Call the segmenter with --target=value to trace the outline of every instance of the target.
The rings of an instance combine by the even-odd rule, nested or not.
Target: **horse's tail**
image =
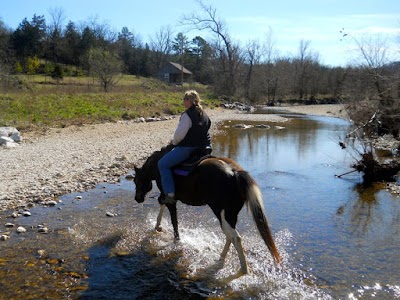
[[[240,183],[241,188],[244,194],[245,202],[251,212],[259,232],[261,236],[268,248],[276,263],[281,263],[281,258],[276,246],[264,212],[263,202],[262,197],[261,191],[259,187],[255,181],[249,173],[241,170],[242,171],[238,171],[238,175]]]

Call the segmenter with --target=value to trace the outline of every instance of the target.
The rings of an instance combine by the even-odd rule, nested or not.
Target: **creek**
[[[383,183],[363,188],[360,173],[352,173],[341,178],[334,176],[348,172],[357,155],[350,149],[342,149],[338,143],[350,129],[351,125],[342,119],[281,113],[290,121],[282,123],[227,121],[221,124],[221,130],[213,138],[213,155],[231,157],[253,176],[262,190],[267,218],[284,261],[282,269],[276,268],[254,225],[250,215],[245,208],[241,211],[237,228],[242,236],[251,274],[239,277],[233,276],[240,267],[237,256],[232,247],[222,268],[216,262],[224,245],[224,238],[216,218],[208,207],[191,207],[178,203],[181,241],[174,244],[169,214],[165,213],[162,225],[165,230],[161,233],[153,231],[159,207],[156,199],[158,192],[155,187],[142,205],[134,202],[134,182],[124,179],[118,184],[99,184],[94,190],[62,196],[55,207],[32,207],[30,217],[9,218],[11,212],[0,212],[2,223],[11,222],[28,229],[24,234],[15,234],[15,228],[2,228],[1,232],[10,231],[10,240],[0,242],[0,299],[204,299],[211,298],[242,299],[387,299],[400,298],[400,225],[400,199],[387,192]],[[39,224],[50,229],[47,234],[38,233]]]

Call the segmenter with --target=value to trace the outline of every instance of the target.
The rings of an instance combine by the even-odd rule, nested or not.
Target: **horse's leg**
[[[220,257],[221,260],[225,260],[225,258],[229,250],[229,248],[232,242],[232,239],[226,235],[226,242],[223,250]]]
[[[175,240],[179,240],[180,239],[179,235],[178,228],[177,214],[176,203],[174,204],[167,204],[167,208],[168,208],[170,213],[171,221],[173,228],[174,234],[174,238]]]
[[[231,243],[228,240],[232,241],[236,250],[238,254],[241,267],[241,271],[245,274],[249,273],[248,272],[248,268],[243,248],[240,235],[239,235],[238,231],[229,224],[225,217],[225,212],[226,211],[222,210],[221,215],[221,225],[223,230],[227,237],[227,241],[224,248],[222,254],[224,254],[225,250],[228,251],[225,249],[230,247],[226,245]]]
[[[155,227],[156,231],[161,232],[162,230],[161,223],[163,214],[165,207],[165,205],[160,205],[160,208],[159,213],[157,217],[157,222]]]

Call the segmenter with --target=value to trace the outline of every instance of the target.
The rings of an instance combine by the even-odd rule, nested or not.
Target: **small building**
[[[161,80],[169,83],[180,84],[182,81],[182,75],[183,77],[183,82],[188,82],[192,80],[192,73],[180,64],[171,62],[169,62],[157,73],[157,77]]]

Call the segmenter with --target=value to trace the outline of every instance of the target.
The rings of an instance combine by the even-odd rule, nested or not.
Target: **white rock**
[[[13,141],[18,143],[21,142],[22,139],[20,135],[19,131],[16,131],[12,133],[10,137],[14,140]]]
[[[5,145],[7,143],[14,143],[14,140],[11,138],[7,136],[0,136],[0,145]]]
[[[5,146],[9,145],[13,145],[15,143],[19,143],[21,140],[20,132],[15,128],[13,127],[0,127],[0,145],[5,145]]]
[[[241,124],[237,124],[233,126],[234,128],[247,129],[252,127],[251,125]]]
[[[4,235],[0,235],[0,239],[1,241],[5,241],[9,239],[10,237],[8,235],[2,234]]]
[[[19,226],[16,231],[18,232],[16,233],[25,233],[26,231],[26,229],[24,227],[20,226]]]
[[[50,230],[46,227],[42,227],[38,229],[39,234],[40,233],[47,234],[49,231]]]

